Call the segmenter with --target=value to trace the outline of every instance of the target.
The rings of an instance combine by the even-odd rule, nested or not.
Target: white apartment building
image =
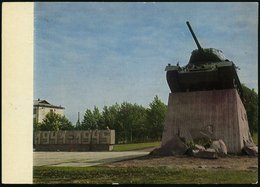
[[[46,100],[42,100],[38,99],[39,100],[34,100],[33,109],[33,119],[35,123],[39,123],[42,122],[42,121],[49,112],[55,112],[53,113],[64,115],[64,110],[65,108],[61,106],[56,106],[51,104],[47,101]]]

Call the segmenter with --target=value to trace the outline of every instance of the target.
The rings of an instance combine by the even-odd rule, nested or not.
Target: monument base
[[[170,93],[168,101],[168,111],[166,117],[162,139],[161,147],[165,146],[174,136],[178,135],[186,140],[191,141],[195,138],[200,137],[201,134],[208,136],[212,139],[222,139],[226,145],[228,153],[240,153],[245,143],[253,143],[253,141],[249,129],[246,111],[238,93],[236,89],[227,89],[223,90],[199,91],[192,92]]]
[[[45,151],[49,152],[56,151],[75,152],[79,152],[96,151],[112,151],[113,149],[113,145],[105,144],[97,144],[89,145],[83,144],[85,145],[75,144],[76,145],[70,144],[40,144],[33,146],[35,147],[35,151]]]

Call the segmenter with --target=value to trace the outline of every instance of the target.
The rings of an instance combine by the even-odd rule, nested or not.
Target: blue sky
[[[258,40],[257,36],[258,18],[258,3],[235,3],[173,3],[125,3],[121,2],[113,3],[54,3],[50,2],[44,3],[36,2],[35,7],[35,34],[34,87],[34,99],[40,98],[45,99],[53,104],[65,106],[65,114],[74,124],[77,119],[77,113],[80,112],[82,120],[86,108],[92,109],[96,106],[102,109],[104,105],[108,106],[125,101],[140,104],[147,107],[156,94],[166,104],[170,90],[166,81],[166,73],[163,68],[169,63],[175,64],[179,61],[180,66],[187,65],[191,52],[196,46],[186,25],[186,20],[190,22],[202,46],[206,48],[212,47],[222,50],[226,57],[240,67],[238,73],[241,82],[258,91]]]

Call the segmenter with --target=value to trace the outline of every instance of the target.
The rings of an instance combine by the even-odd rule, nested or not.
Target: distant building
[[[49,112],[52,112],[57,114],[64,115],[64,110],[65,108],[60,106],[56,106],[51,104],[47,101],[46,100],[42,100],[38,99],[39,100],[34,100],[33,109],[33,119],[35,123],[39,123],[42,122],[42,121]]]

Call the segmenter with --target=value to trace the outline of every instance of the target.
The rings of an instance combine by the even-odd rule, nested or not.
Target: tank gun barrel
[[[197,38],[194,33],[191,27],[191,26],[188,21],[186,23],[193,37],[193,39],[194,39],[197,46],[200,51],[202,51],[203,50],[200,44],[197,39]]]

